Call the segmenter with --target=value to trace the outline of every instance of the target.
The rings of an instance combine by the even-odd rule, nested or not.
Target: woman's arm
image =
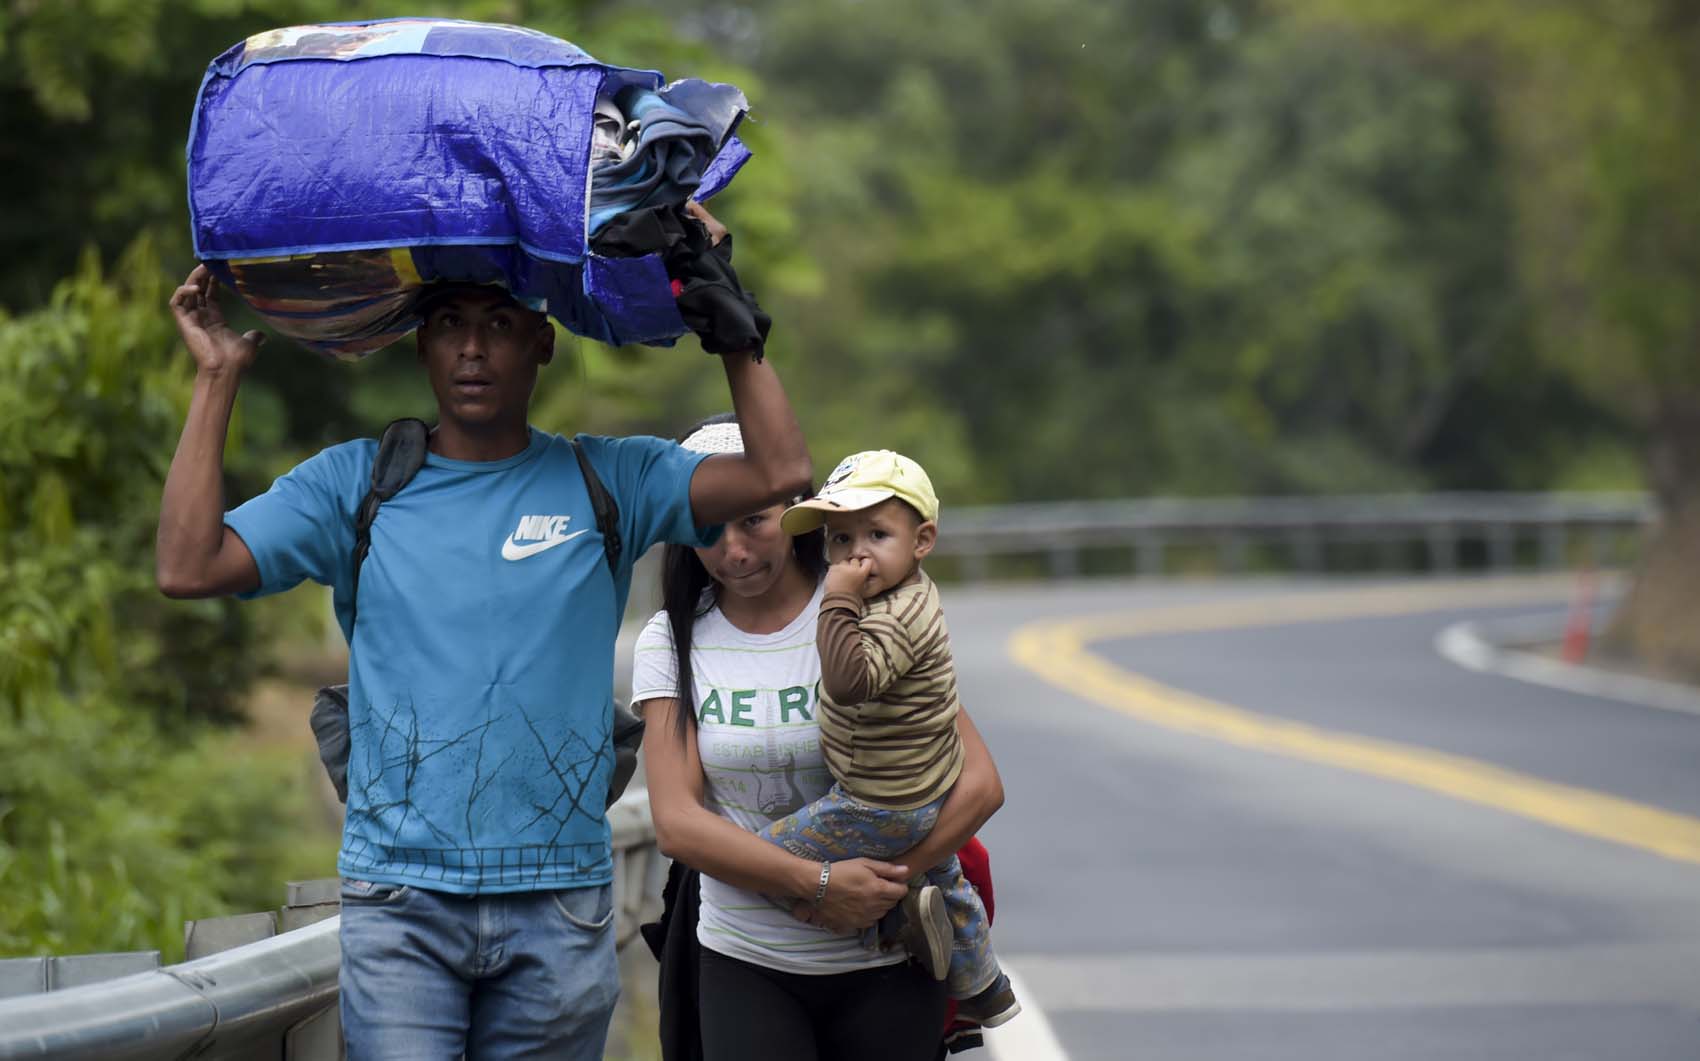
[[[964,760],[961,772],[940,810],[936,825],[923,841],[892,860],[919,869],[935,866],[945,861],[967,842],[1003,804],[1004,792],[1000,777],[988,749],[964,708],[958,708],[957,729],[963,744]]]
[[[681,741],[676,730],[677,699],[645,700],[643,752],[651,809],[660,851],[724,883],[775,897],[788,897],[814,909],[823,924],[846,930],[872,925],[906,894],[907,866],[861,858],[833,862],[825,900],[816,908],[812,902],[818,889],[821,863],[797,857],[705,808],[703,804],[703,772],[694,733]]]

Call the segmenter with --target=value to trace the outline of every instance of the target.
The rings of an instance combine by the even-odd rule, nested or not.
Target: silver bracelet
[[[823,901],[827,892],[828,884],[830,877],[831,863],[824,860],[821,864],[821,870],[818,888],[813,900],[814,905],[819,906]]]

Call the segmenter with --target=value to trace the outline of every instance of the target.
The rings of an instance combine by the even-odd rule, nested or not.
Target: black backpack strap
[[[591,501],[598,530],[602,534],[605,558],[612,578],[617,582],[623,550],[623,541],[619,531],[619,512],[616,502],[604,485],[579,441],[575,437],[571,443],[586,489]],[[609,706],[612,713],[611,736],[614,753],[614,766],[605,805],[610,807],[622,795],[635,772],[644,729],[644,721],[611,701]]]
[[[357,618],[359,577],[362,566],[370,547],[370,530],[381,504],[390,499],[410,482],[424,464],[428,446],[430,429],[423,421],[415,418],[400,418],[385,426],[372,467],[370,486],[356,513],[353,558],[353,590],[351,596],[351,627]]]
[[[576,438],[570,441],[594,510],[597,527],[603,539],[605,556],[611,573],[617,580],[623,549],[623,543],[619,530],[619,511],[615,501],[602,482],[581,445]]]

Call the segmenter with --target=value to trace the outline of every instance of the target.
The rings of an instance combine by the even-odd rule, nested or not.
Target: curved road
[[[1562,607],[1571,586],[1564,579],[1432,582],[1096,583],[945,591],[964,699],[993,748],[1006,782],[1007,805],[986,830],[998,895],[997,949],[1045,1016],[990,1033],[997,1061],[1257,1059],[1696,1059],[1700,1049],[1700,717],[1532,686],[1455,667],[1433,651],[1434,634],[1453,622]]]

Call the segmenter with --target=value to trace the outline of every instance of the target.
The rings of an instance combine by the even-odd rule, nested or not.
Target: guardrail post
[[[1457,570],[1457,541],[1453,528],[1447,525],[1435,525],[1428,528],[1426,538],[1431,568],[1434,573],[1451,573]]]
[[[283,1039],[283,1061],[340,1061],[345,1050],[340,1023],[340,1007],[334,1004],[303,1020],[285,1031]],[[279,912],[279,922],[282,931],[290,931],[337,916],[340,912],[340,878],[324,878],[307,881],[288,882],[286,902]]]
[[[1615,540],[1611,528],[1597,525],[1591,528],[1587,540],[1588,553],[1591,563],[1596,566],[1610,566],[1614,559],[1613,555]]]
[[[39,994],[97,983],[160,968],[160,951],[147,951],[104,953],[81,955],[32,957],[0,960],[0,998]]]
[[[344,1056],[345,1048],[341,1032],[339,1005],[332,1005],[286,1030],[284,1035],[283,1054],[284,1061],[340,1061]]]
[[[1403,547],[1408,544],[1408,537],[1396,531],[1387,531],[1376,535],[1377,563],[1382,571],[1399,571],[1404,565]]]
[[[191,961],[271,938],[277,934],[278,928],[273,914],[269,911],[189,921],[185,923],[185,961]],[[273,1034],[262,1041],[245,1044],[243,1056],[260,1061],[285,1061],[283,1039]]]
[[[960,568],[963,580],[967,582],[982,582],[986,580],[988,573],[988,563],[986,554],[978,549],[960,554]]]
[[[1540,555],[1543,568],[1551,570],[1561,569],[1566,566],[1568,546],[1568,527],[1561,522],[1544,525],[1540,534]]]
[[[53,957],[50,961],[50,990],[68,989],[115,979],[135,973],[156,970],[160,964],[160,953],[156,951],[110,953]]]
[[[1320,537],[1314,529],[1306,528],[1289,535],[1289,543],[1295,563],[1303,572],[1312,573],[1320,571],[1323,567],[1323,555]]]
[[[1165,559],[1165,542],[1161,537],[1154,535],[1142,535],[1136,538],[1134,549],[1136,573],[1141,576],[1159,576],[1164,573]]]
[[[48,958],[43,957],[0,959],[0,999],[19,996],[43,993],[49,989]]]
[[[1219,561],[1230,573],[1237,574],[1243,573],[1246,567],[1247,545],[1243,536],[1231,533],[1222,536],[1218,541]]]
[[[1495,569],[1507,569],[1515,566],[1515,527],[1507,523],[1497,523],[1489,526],[1488,535],[1490,565]]]
[[[270,911],[190,921],[185,923],[185,960],[190,961],[276,936],[277,925]]]
[[[1078,549],[1071,544],[1060,544],[1049,549],[1049,564],[1052,577],[1057,579],[1072,578],[1078,574]]]
[[[286,886],[286,902],[279,912],[279,923],[281,931],[290,931],[336,916],[340,913],[340,878],[321,878],[307,881],[288,882]]]

